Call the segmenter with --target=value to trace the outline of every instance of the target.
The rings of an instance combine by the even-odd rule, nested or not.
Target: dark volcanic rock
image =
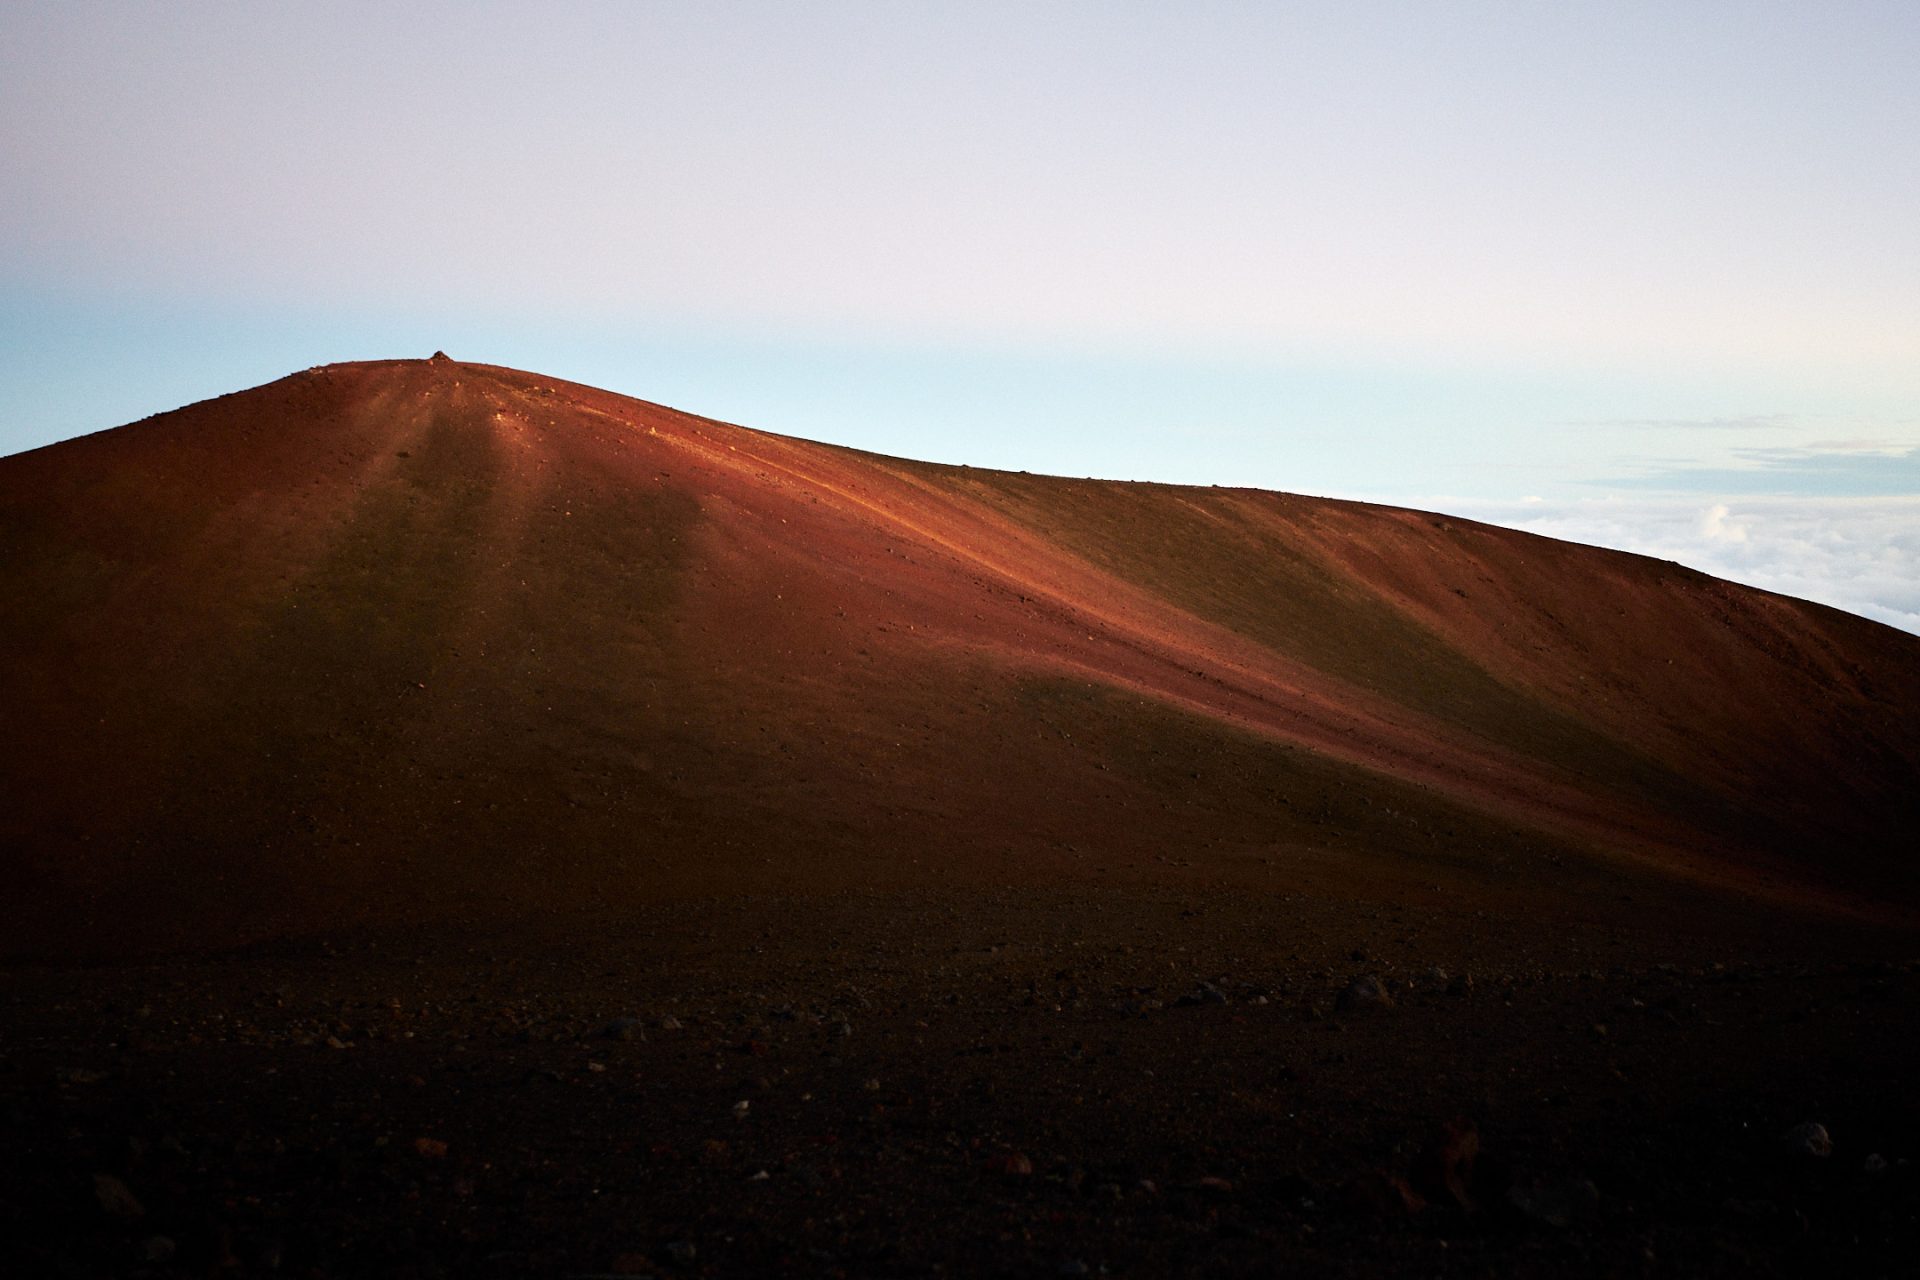
[[[1410,1179],[1412,1186],[1430,1201],[1450,1205],[1467,1212],[1473,1212],[1477,1207],[1473,1188],[1476,1162],[1480,1152],[1480,1135],[1472,1120],[1457,1119],[1447,1123],[1440,1132],[1423,1147],[1412,1167]]]
[[[1377,976],[1369,974],[1354,979],[1337,996],[1334,1007],[1337,1012],[1351,1014],[1392,1008],[1394,1003],[1385,986]]]
[[[1781,1142],[1782,1148],[1790,1155],[1801,1157],[1823,1159],[1832,1154],[1833,1144],[1830,1134],[1824,1125],[1814,1122],[1807,1122],[1795,1126],[1782,1135]]]

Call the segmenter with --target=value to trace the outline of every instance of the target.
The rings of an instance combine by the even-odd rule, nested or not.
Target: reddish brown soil
[[[222,945],[361,923],[520,916],[714,894],[997,885],[1193,885],[1453,899],[1585,917],[1689,883],[1903,918],[1914,904],[1908,841],[1920,788],[1920,640],[1849,615],[1713,580],[1668,564],[1410,511],[1252,491],[1065,480],[905,462],[750,431],[526,373],[443,360],[334,366],[0,462],[0,705],[5,705],[0,930],[8,954],[76,955]]]
[[[0,1210],[0,1273],[76,1275],[435,1275],[1906,1274],[1920,1229],[1920,1107],[1904,1076],[1920,1041],[1913,826],[1920,817],[1920,640],[1854,617],[1639,558],[1411,511],[1242,490],[1068,480],[908,462],[768,435],[531,374],[440,360],[339,365],[0,462]],[[1831,1157],[1793,1156],[1780,1134],[1805,1120],[1830,1127]],[[1339,991],[1371,973],[1396,1006],[1341,1011]]]

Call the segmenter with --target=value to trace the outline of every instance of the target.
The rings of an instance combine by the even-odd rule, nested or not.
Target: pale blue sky
[[[1627,545],[1619,513],[1642,511],[1676,557],[1914,626],[1920,593],[1904,499],[1920,494],[1920,13],[1912,3],[994,4],[45,4],[15,0],[0,9],[0,452],[13,452],[333,360],[431,352],[539,369],[755,426],[912,456],[1078,474],[1246,484],[1556,521],[1561,534]],[[1874,573],[1848,575],[1833,547],[1875,558]],[[1808,583],[1807,539],[1819,536],[1825,577]],[[1728,528],[1747,530],[1739,565],[1724,565]]]

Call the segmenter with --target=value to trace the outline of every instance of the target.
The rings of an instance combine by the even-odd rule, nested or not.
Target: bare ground
[[[1774,914],[1704,913],[1691,929],[1541,928],[1479,912],[1199,890],[1051,895],[1007,891],[690,902],[527,934],[339,935],[221,957],[91,968],[12,968],[0,980],[0,1103],[10,1136],[0,1171],[0,1243],[18,1275],[850,1275],[1905,1274],[1920,1234],[1920,1113],[1907,1079],[1920,1028],[1917,940]],[[1379,976],[1393,1006],[1341,1008],[1340,992],[1363,974]],[[1793,1153],[1782,1136],[1807,1121],[1826,1126],[1831,1155]]]

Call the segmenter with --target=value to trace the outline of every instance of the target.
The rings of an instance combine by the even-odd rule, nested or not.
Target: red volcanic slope
[[[1244,884],[1250,891],[1473,895],[1499,909],[1624,914],[1623,898],[1674,883],[1905,912],[1916,882],[1905,845],[1920,787],[1920,640],[1861,619],[1649,560],[1412,511],[1254,491],[1071,480],[914,463],[755,432],[536,375],[439,359],[334,366],[0,462],[0,783],[0,928],[13,955],[228,943],[341,925],[535,917],[682,895],[1016,884]]]

